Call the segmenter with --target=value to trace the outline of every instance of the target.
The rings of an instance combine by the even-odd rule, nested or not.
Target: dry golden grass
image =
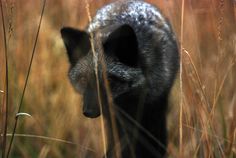
[[[194,0],[171,1],[149,0],[147,1],[158,6],[170,21],[177,35],[181,47],[182,65],[182,70],[177,79],[171,95],[168,117],[169,141],[168,151],[169,157],[181,157],[185,158],[194,157],[221,157],[232,158],[236,156],[236,66],[236,6],[234,1],[213,0],[200,1]],[[73,0],[61,1],[51,0],[47,1],[32,67],[21,111],[29,114],[33,117],[20,116],[16,133],[10,157],[16,158],[20,157],[29,158],[36,157],[40,158],[53,157],[77,157],[82,158],[89,153],[93,157],[100,157],[103,153],[103,143],[100,123],[99,119],[86,119],[81,113],[81,96],[75,93],[67,77],[68,63],[65,51],[60,35],[60,27],[65,26],[84,28],[88,22],[85,0]],[[32,51],[42,7],[42,1],[28,0],[3,0],[3,10],[6,26],[8,55],[9,91],[8,134],[12,131],[22,92]],[[2,19],[0,18],[0,90],[0,130],[2,135],[4,130],[5,102],[5,66],[4,43],[2,24]],[[96,9],[112,0],[89,0],[91,15],[95,15]],[[180,103],[182,103],[182,117],[180,117]],[[184,1],[184,10],[180,7]],[[184,12],[182,22],[181,17],[182,10]],[[9,144],[10,137],[7,137],[7,144]],[[182,94],[179,86],[182,85]]]

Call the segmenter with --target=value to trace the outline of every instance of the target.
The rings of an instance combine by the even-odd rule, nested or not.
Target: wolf
[[[105,157],[117,157],[115,153],[116,149],[116,143],[112,136],[111,116],[110,117],[108,108],[113,108],[117,132],[120,144],[120,157],[125,158],[135,157],[140,158],[160,158],[166,156],[167,140],[167,136],[166,119],[168,103],[168,97],[179,67],[179,55],[177,42],[176,38],[168,21],[162,14],[158,8],[146,2],[137,0],[133,1],[129,0],[121,0],[109,4],[99,9],[85,30],[81,30],[69,27],[62,27],[61,33],[67,52],[68,57],[70,64],[69,73],[69,78],[76,91],[83,95],[83,113],[86,117],[95,118],[102,114],[108,121],[108,139],[110,140],[107,153]],[[109,105],[109,97],[112,98],[112,106]],[[108,83],[108,92],[105,84]],[[103,111],[99,106],[101,104]]]

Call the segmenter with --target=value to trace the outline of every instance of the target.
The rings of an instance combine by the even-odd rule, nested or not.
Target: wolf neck
[[[161,97],[151,104],[146,101],[146,99],[142,100],[143,98],[138,99],[137,97],[132,100],[127,101],[129,102],[124,103],[117,105],[119,109],[116,118],[119,131],[118,131],[121,142],[125,151],[122,151],[122,153],[133,153],[140,158],[147,158],[145,157],[152,158],[161,158],[166,152],[166,144],[167,144],[166,140],[167,136],[166,127],[166,118],[167,100],[167,96]],[[124,157],[133,157],[130,155],[121,155]],[[136,111],[134,113],[134,107],[136,107]],[[118,105],[122,105],[121,107]]]

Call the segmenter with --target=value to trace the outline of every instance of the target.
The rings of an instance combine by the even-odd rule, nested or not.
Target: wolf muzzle
[[[95,118],[99,116],[100,116],[100,111],[99,107],[98,96],[96,88],[91,88],[93,87],[88,86],[84,94],[84,96],[83,101],[84,99],[83,108],[83,114],[87,117],[91,118]]]

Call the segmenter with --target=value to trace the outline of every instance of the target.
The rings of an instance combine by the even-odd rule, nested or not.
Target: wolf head
[[[121,106],[123,110],[131,115],[135,113],[135,109],[139,108],[139,98],[146,96],[145,100],[143,104],[154,106],[162,108],[166,106],[161,99],[168,98],[169,91],[173,84],[179,65],[179,54],[176,39],[171,27],[168,22],[157,8],[143,1],[134,1],[128,0],[126,1],[118,1],[107,5],[98,10],[85,31],[69,28],[63,28],[61,31],[62,37],[66,47],[70,63],[69,77],[72,84],[79,93],[83,94],[84,100],[83,110],[85,115],[89,117],[97,117],[100,113],[98,104],[100,98],[102,101],[102,105],[106,106],[108,94],[105,92],[104,73],[108,79],[111,94],[115,105]],[[106,69],[102,68],[104,63]],[[98,70],[97,75],[94,69]],[[97,67],[94,63],[98,63]]]
[[[99,32],[93,32],[95,40],[91,38],[91,34],[85,31],[67,27],[61,29],[61,33],[67,52],[70,64],[69,77],[74,88],[83,95],[83,112],[85,116],[93,118],[99,116],[100,112],[98,102],[100,96],[103,105],[106,106],[107,102],[107,94],[104,85],[105,85],[103,76],[104,70],[108,81],[112,96],[115,102],[119,98],[125,95],[131,95],[138,92],[144,84],[144,77],[140,68],[138,52],[139,51],[138,46],[137,38],[133,29],[128,25],[121,25],[119,26],[113,26],[99,30]],[[94,59],[94,53],[98,55],[98,83],[96,79]],[[103,63],[107,69],[103,70],[102,68]],[[97,82],[99,85],[100,88],[98,92]],[[100,55],[103,59],[101,61]]]

